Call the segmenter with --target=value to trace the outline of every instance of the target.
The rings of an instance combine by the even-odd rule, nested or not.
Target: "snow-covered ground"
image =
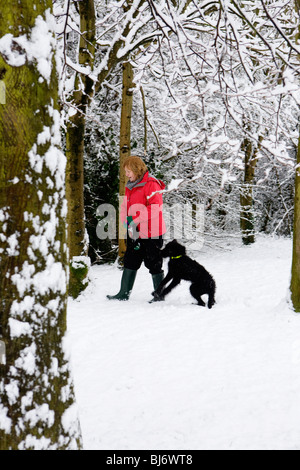
[[[290,276],[292,245],[290,240],[261,238],[254,247],[239,247],[227,252],[200,253],[197,258],[215,277],[217,284],[217,305],[211,310],[194,305],[188,289],[188,283],[184,282],[169,295],[164,303],[149,304],[152,288],[152,278],[144,267],[139,271],[130,302],[107,301],[106,294],[118,292],[121,273],[116,266],[92,267],[90,286],[79,300],[70,302],[68,323],[72,349],[72,365],[85,449],[126,450],[268,449],[300,449],[300,317],[291,310],[286,301]]]

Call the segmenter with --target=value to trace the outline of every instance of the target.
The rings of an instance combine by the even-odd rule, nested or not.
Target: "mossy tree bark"
[[[293,258],[292,267],[291,290],[291,297],[293,306],[296,312],[300,313],[300,139],[299,137],[297,163],[298,165],[296,173],[295,186],[295,205],[294,222],[293,245]]]
[[[82,270],[82,264],[88,253],[88,242],[85,227],[84,198],[84,142],[86,123],[86,113],[91,100],[94,94],[94,81],[87,75],[78,72],[76,74],[74,92],[70,100],[74,110],[67,124],[66,146],[67,160],[67,189],[68,211],[68,244],[70,252],[70,263],[71,263],[69,292],[72,297],[76,298],[83,289],[87,285],[84,279],[76,274],[76,266],[80,261]],[[80,27],[81,33],[79,47],[79,65],[93,69],[95,52],[96,30],[96,18],[94,0],[83,0],[78,3],[80,18]]]
[[[295,181],[294,225],[293,238],[293,252],[292,269],[291,284],[290,288],[291,292],[291,298],[294,309],[297,313],[300,313],[300,137],[299,135],[297,158],[297,167]],[[300,17],[300,0],[295,0],[295,7],[298,17]],[[296,41],[299,45],[300,37],[300,25],[296,35]]]
[[[6,92],[6,105],[0,105],[0,303],[0,344],[5,345],[6,359],[0,366],[0,450],[77,449],[81,447],[80,429],[75,410],[73,385],[71,379],[65,347],[67,295],[67,266],[65,176],[66,159],[60,149],[60,116],[58,110],[58,83],[55,59],[55,25],[52,13],[52,0],[39,0],[33,9],[31,0],[8,0],[1,4],[0,21],[0,38],[5,37],[5,41],[0,43],[0,69]]]

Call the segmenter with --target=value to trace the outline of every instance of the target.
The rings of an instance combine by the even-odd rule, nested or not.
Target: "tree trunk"
[[[296,172],[295,187],[295,206],[294,222],[293,245],[293,256],[292,267],[291,290],[291,297],[293,306],[296,312],[300,313],[300,139],[299,137],[298,150],[297,161],[298,167]]]
[[[255,171],[258,160],[258,152],[260,148],[260,145],[263,139],[261,136],[259,139],[259,145],[253,150],[253,144],[247,136],[242,143],[242,151],[244,151],[245,157],[245,167],[244,182],[241,193],[240,199],[241,209],[240,222],[243,244],[248,245],[255,243],[255,230],[253,208],[253,184],[255,175]]]
[[[76,111],[69,119],[67,125],[66,145],[67,161],[67,189],[68,211],[68,244],[70,252],[70,283],[69,292],[72,297],[76,298],[87,285],[86,276],[88,272],[88,262],[87,258],[88,250],[88,243],[85,225],[84,200],[84,142],[86,123],[86,112],[94,93],[94,81],[86,75],[78,73],[76,75],[74,92],[71,99],[72,105],[76,107]],[[79,65],[93,69],[95,50],[95,27],[96,18],[95,13],[94,0],[83,0],[78,3],[80,15],[80,28],[81,32],[79,48]]]
[[[297,167],[295,181],[295,191],[294,214],[293,248],[292,270],[290,291],[291,289],[291,298],[294,309],[297,313],[300,313],[300,136],[299,136],[297,156]],[[295,0],[295,7],[298,17],[300,16],[300,0]],[[300,26],[298,26],[298,30],[296,33],[296,43],[299,44],[300,38]]]
[[[0,71],[6,90],[6,105],[0,106],[0,279],[0,337],[5,356],[0,365],[0,450],[77,449],[81,447],[80,430],[75,411],[73,387],[65,347],[67,295],[67,266],[65,178],[65,158],[60,149],[60,116],[58,110],[58,83],[55,59],[55,26],[52,14],[52,0],[40,0],[33,9],[31,0],[8,0],[1,5],[0,37],[6,40],[0,43]]]
[[[123,168],[123,164],[126,158],[130,156],[131,148],[131,122],[133,99],[133,90],[135,86],[133,79],[133,68],[129,61],[123,64],[123,82],[122,105],[121,117],[120,136],[120,174],[119,193],[120,197],[125,195],[126,178],[124,169]],[[119,257],[122,261],[126,250],[126,244],[125,239],[126,231],[120,226],[119,235]]]

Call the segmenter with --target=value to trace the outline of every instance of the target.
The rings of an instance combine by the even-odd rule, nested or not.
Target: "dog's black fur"
[[[170,258],[167,275],[158,287],[152,294],[154,297],[153,301],[161,301],[183,280],[191,281],[190,291],[192,296],[197,300],[199,306],[204,306],[206,305],[202,299],[202,295],[209,294],[208,307],[210,310],[215,303],[215,297],[216,285],[212,276],[207,272],[205,268],[198,263],[187,256],[185,247],[179,244],[176,239],[167,244],[165,248],[161,252],[163,258]],[[165,286],[171,281],[172,281],[168,287]]]

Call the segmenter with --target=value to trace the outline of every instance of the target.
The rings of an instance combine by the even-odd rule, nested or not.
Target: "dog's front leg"
[[[152,295],[156,294],[159,295],[160,295],[162,291],[166,285],[167,284],[172,280],[172,277],[169,272],[166,277],[162,280],[158,287]]]
[[[167,283],[168,284],[172,279],[172,277],[169,272],[167,275],[162,281],[158,287],[152,294],[154,298],[154,300],[164,300],[164,295],[163,297],[162,292]]]
[[[180,284],[181,280],[180,278],[173,278],[173,279],[169,286],[168,286],[162,290],[161,295],[162,296],[164,297],[170,293],[176,286]]]

